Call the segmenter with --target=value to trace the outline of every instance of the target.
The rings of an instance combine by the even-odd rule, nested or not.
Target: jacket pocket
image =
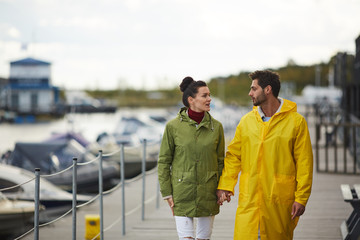
[[[276,202],[291,203],[295,200],[295,191],[296,185],[295,176],[283,175],[276,175],[273,182],[271,194],[271,199]]]
[[[199,191],[200,194],[204,194],[205,199],[210,200],[214,200],[215,202],[217,198],[216,195],[216,191],[218,184],[218,172],[216,171],[210,171],[212,172],[207,172],[205,176],[205,183],[203,184],[200,183],[199,188],[200,188],[205,192]]]
[[[191,172],[185,172],[181,173],[173,173],[172,177],[173,197],[175,203],[181,201],[191,201],[195,199],[195,194],[194,183],[192,182],[193,177],[191,176]]]

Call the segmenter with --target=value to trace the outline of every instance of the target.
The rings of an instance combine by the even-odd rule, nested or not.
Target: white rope
[[[77,163],[77,165],[81,166],[82,165],[87,165],[101,158],[99,157],[101,156],[97,156],[97,157],[90,161],[81,163]]]
[[[97,199],[100,195],[98,194],[93,197],[93,198],[86,202],[82,204],[78,205],[77,204],[77,208],[80,208],[85,206],[91,203]]]
[[[40,176],[45,178],[54,176],[59,175],[62,173],[63,173],[69,170],[74,166],[72,165],[67,168],[63,170],[52,174],[48,174],[40,175]]]
[[[33,178],[23,183],[9,187],[0,189],[0,193],[1,192],[12,189],[19,187],[32,181],[37,177],[33,177]]]
[[[104,157],[108,157],[116,154],[120,152],[121,152],[121,148],[118,149],[113,152],[105,154],[103,154]]]

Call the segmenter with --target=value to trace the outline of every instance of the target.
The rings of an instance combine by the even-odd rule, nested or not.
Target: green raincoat
[[[158,175],[162,197],[173,195],[174,204],[174,216],[202,217],[215,215],[219,213],[219,207],[217,203],[216,191],[218,183],[224,164],[224,136],[222,124],[213,118],[207,111],[202,121],[199,125],[187,115],[186,108],[182,108],[178,113],[177,117],[167,123],[164,133],[159,155],[158,164]]]
[[[239,172],[241,172],[239,186],[239,196],[235,222],[234,239],[239,240],[257,240],[260,227],[261,240],[288,240],[293,238],[293,231],[297,225],[298,217],[291,221],[291,214],[292,206],[295,201],[305,206],[310,195],[312,183],[313,165],[313,157],[309,133],[306,121],[296,110],[297,108],[295,103],[284,99],[283,105],[280,111],[273,116],[268,122],[263,122],[256,107],[242,118],[236,130],[235,136],[229,146],[226,155],[224,168],[218,188],[233,192],[238,179]]]

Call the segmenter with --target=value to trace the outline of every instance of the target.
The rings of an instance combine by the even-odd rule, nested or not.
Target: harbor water
[[[40,142],[45,140],[55,133],[64,133],[70,131],[82,134],[88,142],[95,142],[97,138],[100,134],[105,132],[109,133],[113,133],[122,116],[145,115],[151,115],[164,117],[168,120],[176,116],[178,109],[174,108],[167,109],[163,108],[159,109],[149,108],[124,108],[112,113],[74,113],[68,114],[61,118],[48,121],[32,123],[22,123],[18,124],[12,123],[0,123],[0,130],[2,137],[0,140],[0,154],[2,154],[9,150],[13,150],[16,142]],[[233,137],[235,128],[242,115],[246,113],[249,109],[245,108],[219,107],[216,105],[210,112],[213,117],[222,122],[225,132],[226,137],[229,138]]]
[[[66,115],[62,118],[44,122],[15,124],[13,123],[0,123],[0,130],[2,137],[0,141],[0,153],[2,154],[8,150],[13,150],[16,142],[40,142],[45,140],[55,133],[64,133],[68,131],[73,131],[82,134],[89,142],[94,142],[100,133],[106,132],[110,133],[113,132],[121,116],[124,115],[141,112],[165,112],[165,109],[123,109],[113,113],[91,113],[87,114],[81,113],[74,113]]]

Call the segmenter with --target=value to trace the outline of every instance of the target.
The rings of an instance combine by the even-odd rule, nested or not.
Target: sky
[[[196,80],[209,80],[215,77],[222,77],[241,72],[285,66],[290,59],[301,66],[326,62],[339,51],[355,54],[355,40],[360,34],[360,2],[356,0],[209,0],[41,0],[0,0],[0,77],[9,77],[10,62],[30,57],[51,63],[51,74],[52,84],[69,90],[82,89],[100,89],[105,90],[130,88],[151,90],[155,89],[177,87],[184,77],[191,76]]]

